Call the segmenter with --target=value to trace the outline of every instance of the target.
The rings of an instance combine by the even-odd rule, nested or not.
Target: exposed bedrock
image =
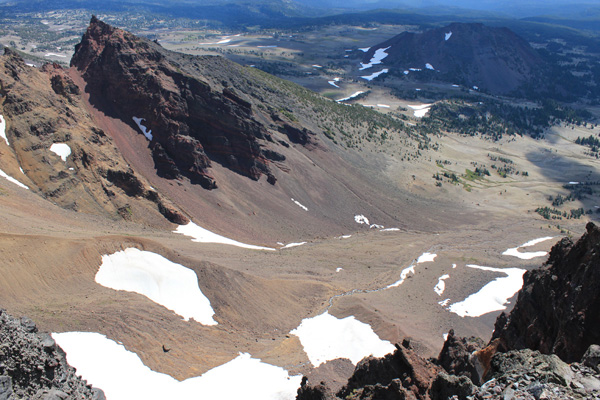
[[[213,88],[193,67],[193,62],[202,62],[200,56],[196,59],[177,57],[157,44],[106,24],[93,17],[89,26],[70,63],[81,72],[87,84],[86,89],[90,94],[90,101],[100,108],[132,124],[132,117],[143,118],[143,123],[152,136],[150,145],[159,175],[171,179],[184,176],[208,189],[214,189],[218,184],[210,173],[211,162],[218,162],[231,170],[255,180],[265,174],[274,185],[275,180],[269,165],[271,161],[282,161],[281,155],[263,148],[263,144],[271,138],[263,119],[257,117],[251,103],[229,86],[222,89]],[[308,143],[308,131],[288,125],[284,129],[292,141],[303,144]]]

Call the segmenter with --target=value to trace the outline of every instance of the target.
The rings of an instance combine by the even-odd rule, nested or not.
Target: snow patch
[[[444,300],[437,303],[441,306],[444,307],[445,307],[450,303],[451,299],[449,298],[448,298]]]
[[[400,229],[398,228],[384,228],[386,229],[381,229],[380,232],[385,232],[396,231],[400,231]]]
[[[275,48],[279,46],[276,45],[259,45],[261,46],[257,46],[257,48]]]
[[[101,265],[95,277],[95,281],[102,286],[117,290],[121,290],[138,293],[163,306],[181,316],[187,321],[191,318],[204,325],[216,325],[217,323],[213,318],[214,313],[209,300],[200,290],[198,284],[198,277],[194,271],[182,265],[174,263],[158,254],[133,248],[129,248],[110,255],[103,255]]]
[[[409,273],[414,275],[415,271],[415,265],[420,264],[426,262],[433,262],[437,254],[425,252],[418,258],[414,264],[412,264],[408,267],[401,271],[400,278],[399,280],[389,285],[385,289],[397,287],[401,285],[406,279]]]
[[[445,41],[448,41],[451,37],[453,33],[452,32],[451,30],[450,32],[446,33],[445,34]]]
[[[426,63],[426,68],[430,70],[435,70],[435,69],[430,63]]]
[[[133,119],[142,133],[146,136],[146,137],[150,142],[153,138],[153,137],[151,133],[152,131],[147,130],[147,129],[143,124],[142,126],[142,121],[144,121],[144,118],[139,118],[134,116]]]
[[[422,105],[408,105],[408,107],[414,110],[414,116],[417,118],[421,118],[425,116],[429,111],[432,105],[433,104],[424,104]]]
[[[336,81],[335,81],[331,80],[333,81],[328,81],[329,84],[337,88],[341,88],[336,84]]]
[[[530,247],[542,242],[555,238],[553,237],[544,237],[542,238],[534,239],[524,244],[514,248],[510,248],[503,252],[502,255],[505,255],[517,257],[521,259],[528,260],[538,257],[542,257],[548,254],[546,251],[530,252],[519,252],[519,248]]]
[[[367,52],[369,51],[371,47],[366,47],[368,48],[361,48],[357,49],[359,50],[366,53]]]
[[[412,265],[408,267],[401,271],[400,278],[399,280],[387,286],[385,289],[388,289],[400,286],[405,281],[408,276],[409,273],[415,274],[415,270],[414,265]]]
[[[320,65],[315,64],[311,66],[314,68],[320,68],[318,69],[322,68],[324,68]]]
[[[385,73],[388,73],[389,71],[388,69],[384,69],[380,71],[367,76],[362,76],[360,77],[364,79],[370,81]]]
[[[235,359],[208,371],[200,376],[179,381],[168,375],[154,371],[144,365],[137,354],[129,351],[123,346],[99,333],[89,332],[68,332],[64,333],[52,333],[52,337],[66,353],[67,360],[88,383],[103,389],[109,400],[125,400],[141,398],[150,400],[169,399],[190,399],[203,398],[210,399],[287,400],[293,400],[300,385],[302,375],[290,376],[285,369],[265,363],[258,359],[253,358],[247,353],[240,353]],[[231,384],[233,378],[236,384]]]
[[[71,155],[71,149],[68,144],[64,143],[55,143],[51,145],[50,150],[52,152],[59,156],[62,160],[64,162],[66,162],[69,155]]]
[[[20,182],[7,174],[4,171],[0,170],[0,177],[2,177],[15,184],[25,189],[28,189],[29,191],[29,187]]]
[[[308,208],[303,205],[299,202],[295,200],[293,199],[295,198],[291,198],[292,203],[293,202],[301,208],[306,211],[308,211]]]
[[[384,108],[390,108],[390,105],[384,104],[377,104],[377,107]]]
[[[433,262],[437,255],[437,254],[425,252],[418,258],[416,263],[418,264],[426,262]]]
[[[354,316],[339,319],[326,312],[313,318],[303,319],[300,325],[289,333],[298,337],[311,363],[316,367],[325,362],[339,358],[347,358],[355,365],[366,356],[372,355],[376,357],[381,357],[395,350],[395,346],[387,341],[381,340],[368,324],[356,320]]]
[[[2,137],[5,141],[8,146],[10,145],[6,135],[6,122],[3,117],[4,116],[0,115],[0,137]]]
[[[359,68],[359,72],[360,71],[370,68],[374,65],[381,64],[383,59],[384,59],[389,55],[385,52],[392,46],[388,46],[387,48],[381,48],[375,51],[375,52],[368,64],[360,63],[362,68]]]
[[[68,57],[65,55],[54,53],[47,53],[43,56],[48,57],[53,57],[51,56],[64,58]]]
[[[363,224],[370,225],[368,218],[363,215],[355,215],[354,218],[355,222],[359,224]]]
[[[439,277],[438,282],[434,288],[434,291],[439,295],[437,296],[441,296],[445,290],[445,284],[444,280],[449,278],[449,276],[450,275],[446,274]]]
[[[372,224],[368,227],[371,229],[384,229],[385,227],[381,225],[376,224]]]
[[[349,96],[348,97],[336,100],[336,102],[342,102],[350,100],[358,96],[363,93],[366,93],[363,91],[358,91]]]
[[[294,247],[300,246],[305,244],[308,242],[297,242],[293,243],[290,243],[282,247],[282,249]]]
[[[526,270],[517,268],[496,268],[473,265],[468,265],[466,267],[506,274],[506,277],[499,277],[485,285],[476,293],[469,296],[464,300],[451,305],[446,309],[460,316],[477,317],[495,311],[505,310],[509,298],[513,297],[523,286],[523,276]]]
[[[231,245],[244,248],[258,250],[264,250],[275,251],[275,249],[247,244],[236,241],[214,233],[206,229],[201,227],[190,221],[187,225],[179,225],[173,233],[182,234],[191,237],[193,242],[208,243],[214,243]]]
[[[342,267],[338,267],[337,269],[336,267],[336,272],[339,272],[343,270],[343,268]]]

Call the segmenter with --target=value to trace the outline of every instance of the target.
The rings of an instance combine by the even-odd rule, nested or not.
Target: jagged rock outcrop
[[[306,379],[299,390],[297,399],[307,400],[318,399],[328,400],[333,399],[401,399],[430,399],[428,393],[432,380],[442,371],[440,367],[417,355],[415,351],[410,348],[410,343],[406,340],[400,345],[396,345],[396,351],[381,358],[368,357],[359,362],[353,374],[346,385],[334,397],[324,383],[313,387],[307,385]]]
[[[81,73],[87,84],[86,89],[90,94],[90,101],[99,108],[133,125],[132,117],[143,118],[145,126],[152,135],[150,144],[158,175],[171,179],[184,176],[208,189],[217,188],[217,183],[210,173],[211,162],[217,162],[240,174],[257,181],[264,174],[273,185],[276,180],[269,166],[271,161],[281,161],[282,155],[272,151],[264,151],[264,145],[272,139],[265,122],[272,124],[273,120],[264,115],[257,116],[251,101],[223,80],[218,87],[203,79],[197,66],[204,61],[201,57],[183,56],[163,49],[160,45],[104,23],[93,17],[70,63]],[[308,144],[310,133],[299,127],[282,124],[283,129],[293,142]],[[221,68],[234,70],[225,59]]]
[[[507,28],[499,28],[486,26],[480,23],[453,23],[448,26],[419,33],[404,32],[384,42],[372,47],[362,61],[367,64],[377,49],[390,48],[385,52],[389,55],[383,60],[385,66],[391,68],[390,73],[404,75],[404,71],[409,71],[408,78],[423,80],[440,80],[464,85],[468,87],[476,86],[480,89],[496,94],[506,94],[515,91],[533,77],[538,76],[545,67],[545,63],[539,54],[523,39]],[[410,68],[422,70],[410,72]]]
[[[7,123],[6,133],[10,143],[10,151],[3,156],[2,167],[6,172],[12,172],[33,190],[64,208],[90,213],[107,215],[114,218],[122,218],[134,220],[155,218],[161,214],[170,221],[180,224],[187,223],[187,219],[173,204],[151,188],[149,184],[129,167],[110,137],[96,125],[85,109],[79,88],[73,81],[66,70],[55,64],[47,64],[40,70],[27,66],[18,54],[7,48],[0,58],[0,96],[3,100],[0,111]],[[62,159],[50,149],[55,142],[68,147],[70,153]],[[154,210],[154,215],[147,210]]]
[[[0,309],[0,399],[4,400],[15,399],[34,399],[47,400],[70,399],[83,399],[104,400],[105,396],[101,389],[93,388],[78,376],[74,368],[68,365],[63,351],[48,334],[38,332],[35,323],[30,319],[25,317],[18,319],[8,315],[5,311]]]
[[[591,222],[586,227],[587,232],[575,244],[571,239],[565,238],[552,248],[547,263],[541,268],[527,272],[524,276],[524,285],[519,294],[514,308],[508,316],[503,313],[496,322],[493,338],[500,338],[507,349],[520,349],[527,348],[540,351],[545,354],[555,354],[567,362],[579,361],[591,344],[600,344],[600,245],[600,229]]]
[[[438,361],[441,367],[451,375],[462,376],[468,377],[473,383],[477,384],[481,383],[482,368],[480,363],[475,354],[485,347],[485,343],[482,339],[474,337],[466,338],[455,336],[454,331],[450,330],[442,349],[438,357]]]

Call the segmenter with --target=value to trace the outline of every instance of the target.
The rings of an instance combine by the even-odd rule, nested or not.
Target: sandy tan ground
[[[565,234],[580,235],[588,216],[580,220],[546,221],[532,210],[548,204],[547,196],[565,192],[562,185],[569,181],[598,181],[597,161],[584,154],[584,148],[573,143],[574,138],[598,131],[579,127],[555,127],[544,140],[506,138],[499,142],[453,135],[438,136],[439,150],[424,150],[418,159],[401,161],[394,155],[403,143],[394,141],[384,150],[373,144],[345,152],[324,142],[315,152],[296,147],[289,154],[290,180],[281,179],[278,187],[236,176],[215,164],[214,173],[224,185],[217,191],[208,192],[184,182],[157,179],[144,140],[131,126],[89,109],[98,124],[113,138],[130,164],[164,195],[182,207],[200,226],[247,243],[279,247],[276,242],[308,242],[302,246],[270,252],[248,250],[222,245],[193,243],[189,238],[170,232],[177,227],[169,223],[155,228],[63,210],[34,194],[0,178],[0,304],[13,314],[31,316],[44,331],[90,331],[103,333],[138,354],[149,367],[181,379],[198,375],[245,352],[295,373],[308,373],[311,367],[297,337],[288,334],[304,319],[328,311],[339,318],[351,315],[370,325],[381,338],[395,343],[409,336],[424,355],[435,355],[442,343],[442,335],[452,328],[459,334],[489,338],[498,311],[476,318],[461,318],[437,304],[446,297],[457,303],[500,274],[466,268],[466,264],[530,269],[542,264],[543,258],[526,261],[500,254],[505,250],[543,236],[555,238],[527,250],[547,250]],[[211,301],[219,325],[210,327],[187,321],[142,296],[104,288],[93,281],[103,255],[130,247],[154,251],[197,272],[200,288]],[[519,171],[528,171],[528,176],[488,177],[469,181],[463,174],[476,163],[490,165],[489,153],[511,158]],[[417,265],[415,274],[397,288],[379,290],[398,280],[401,272],[425,252],[437,253],[436,261]],[[446,170],[461,176],[461,184],[436,186],[432,174]],[[354,223],[354,215],[363,213],[374,223],[401,230],[384,232]],[[569,202],[564,208],[593,207],[598,200],[597,194],[581,202]],[[442,274],[450,274],[443,297],[432,290]],[[307,213],[290,200],[293,196],[310,209]],[[328,171],[337,171],[336,180],[328,182]],[[452,160],[440,166],[436,160]],[[163,345],[172,349],[166,354]]]

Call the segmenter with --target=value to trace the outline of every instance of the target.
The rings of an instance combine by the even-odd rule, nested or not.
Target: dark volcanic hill
[[[545,68],[545,63],[537,52],[523,39],[507,28],[488,27],[480,23],[454,23],[448,26],[420,33],[405,32],[371,48],[363,60],[367,64],[377,49],[390,48],[385,52],[389,55],[383,61],[385,65],[394,68],[389,72],[401,75],[411,68],[423,70],[410,72],[408,76],[420,79],[435,79],[463,85],[469,87],[476,86],[480,89],[495,94],[507,94],[513,92],[539,74],[540,70]],[[430,64],[436,71],[428,69],[425,64]]]

